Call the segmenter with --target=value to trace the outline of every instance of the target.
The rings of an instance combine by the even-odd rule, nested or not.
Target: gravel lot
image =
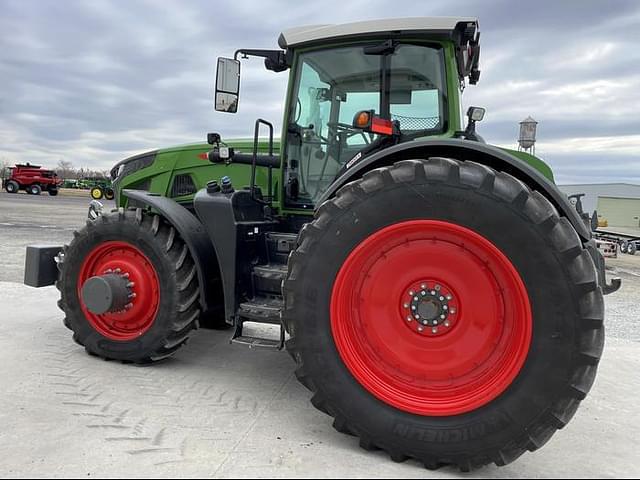
[[[292,377],[293,365],[287,354],[249,350],[228,344],[229,332],[200,330],[191,343],[171,360],[146,369],[91,358],[71,340],[70,333],[62,325],[62,313],[56,308],[57,292],[53,287],[34,289],[21,285],[25,245],[32,243],[54,244],[68,242],[73,230],[84,223],[89,198],[10,195],[0,192],[0,252],[4,265],[0,272],[0,304],[3,313],[0,327],[0,378],[4,391],[0,399],[0,451],[0,477],[123,477],[213,476],[218,477],[381,477],[442,478],[473,477],[512,478],[551,477],[639,477],[637,446],[640,442],[640,410],[636,398],[640,390],[640,346],[639,319],[640,255],[608,260],[609,269],[623,278],[623,289],[607,298],[607,345],[596,384],[571,424],[539,452],[528,454],[506,468],[488,467],[467,476],[446,468],[432,473],[414,463],[394,464],[382,453],[359,450],[356,439],[334,432],[330,419],[309,405],[309,393]]]

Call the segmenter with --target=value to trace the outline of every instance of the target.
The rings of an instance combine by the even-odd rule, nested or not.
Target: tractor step
[[[282,282],[285,278],[287,273],[287,265],[279,263],[275,264],[258,265],[253,268],[253,274],[252,272],[254,287],[256,292],[281,295],[281,290]]]
[[[285,340],[284,328],[280,324],[277,328],[275,325],[258,322],[244,321],[239,328],[237,327],[234,335],[230,343],[247,346],[251,348],[283,350]]]
[[[240,336],[232,339],[230,343],[247,346],[251,348],[282,350],[282,342],[278,340],[262,338],[247,336]]]
[[[296,247],[297,234],[276,232],[267,232],[265,236],[267,247],[269,262],[276,263],[286,264],[288,259],[289,253]]]
[[[266,297],[258,296],[251,300],[241,303],[238,312],[238,316],[248,321],[278,325],[281,324],[280,315],[283,304],[282,298]]]

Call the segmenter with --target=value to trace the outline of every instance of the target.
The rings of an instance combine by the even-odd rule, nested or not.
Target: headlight
[[[156,155],[156,151],[149,153],[126,159],[114,166],[110,172],[111,179],[114,181],[139,170],[150,166],[154,163]]]

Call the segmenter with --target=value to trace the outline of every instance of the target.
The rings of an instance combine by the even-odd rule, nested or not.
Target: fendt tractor
[[[408,18],[294,28],[281,33],[276,50],[241,49],[231,58],[218,58],[214,104],[216,110],[234,114],[239,107],[240,59],[261,56],[268,71],[290,73],[281,140],[275,153],[272,123],[256,120],[253,144],[225,142],[219,133],[208,133],[208,149],[196,146],[150,152],[119,162],[112,173],[118,208],[109,213],[96,209],[67,247],[28,247],[25,283],[35,286],[57,284],[65,324],[89,354],[141,365],[165,359],[183,347],[203,317],[218,310],[236,345],[289,351],[297,365],[296,376],[312,393],[313,406],[333,417],[336,430],[359,437],[362,448],[386,450],[394,462],[412,458],[433,469],[448,464],[466,471],[490,463],[506,465],[526,451],[537,450],[570,421],[593,384],[604,341],[603,295],[619,289],[620,279],[606,281],[603,261],[584,219],[555,185],[550,168],[537,158],[488,145],[475,130],[485,111],[471,106],[465,127],[460,97],[465,85],[479,82],[479,29],[475,18]],[[178,158],[210,164],[208,182],[195,193],[193,178],[181,177]]]

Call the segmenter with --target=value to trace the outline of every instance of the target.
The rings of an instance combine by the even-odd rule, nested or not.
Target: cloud
[[[2,0],[0,22],[0,158],[54,165],[62,158],[87,167],[106,169],[127,155],[154,148],[204,140],[207,131],[219,131],[226,137],[250,137],[256,117],[272,119],[280,131],[288,73],[266,72],[257,58],[243,62],[242,93],[238,115],[215,113],[212,108],[215,58],[220,55],[232,55],[236,48],[276,48],[279,31],[297,25],[416,15],[416,3],[408,0],[339,2],[331,0],[311,5],[284,1],[258,2],[248,0],[196,1],[106,1]],[[604,9],[600,0],[543,0],[533,3],[493,0],[483,1],[421,2],[419,15],[479,15],[482,34],[481,82],[465,90],[464,105],[484,105],[489,112],[478,129],[489,142],[514,147],[519,121],[530,114],[540,122],[538,152],[552,164],[559,179],[629,181],[629,174],[639,179],[640,121],[634,111],[640,103],[639,39],[640,7],[635,0],[611,0]]]

